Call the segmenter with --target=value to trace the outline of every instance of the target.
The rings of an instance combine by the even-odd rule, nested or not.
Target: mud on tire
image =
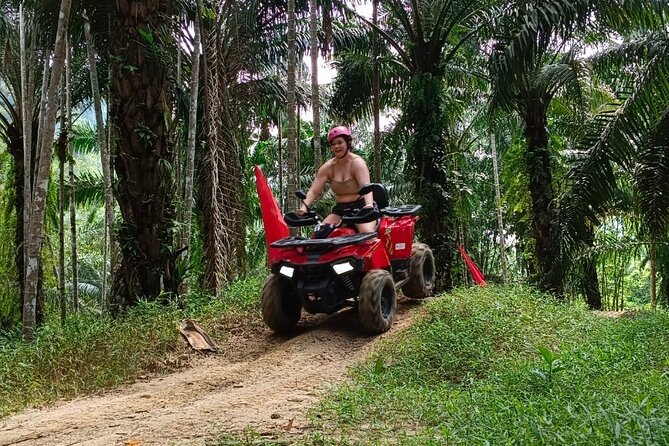
[[[274,274],[270,274],[266,280],[262,292],[261,310],[264,322],[276,333],[287,333],[294,329],[300,318],[302,306],[300,299],[293,291],[290,283],[286,280]]]
[[[358,308],[360,321],[366,330],[375,333],[383,333],[389,329],[394,321],[396,312],[397,303],[395,286],[391,275],[388,271],[382,270],[371,270],[363,278],[359,293],[359,301]]]
[[[418,299],[426,297],[430,295],[434,287],[435,277],[435,263],[433,254],[431,248],[425,244],[421,243],[413,243],[411,258],[409,268],[409,281],[402,287],[402,291],[405,296]]]

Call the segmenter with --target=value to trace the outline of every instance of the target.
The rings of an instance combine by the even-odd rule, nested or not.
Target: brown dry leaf
[[[138,440],[134,439],[126,442],[125,443],[126,446],[141,446],[141,442]]]
[[[287,424],[284,428],[286,431],[290,431],[292,428],[294,419],[289,419],[288,423]]]
[[[184,319],[178,329],[180,332],[186,339],[192,348],[199,351],[207,351],[218,352],[218,346],[202,328],[193,321],[189,319]]]

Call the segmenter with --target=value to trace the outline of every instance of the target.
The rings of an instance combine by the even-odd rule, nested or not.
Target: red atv
[[[423,298],[431,294],[435,278],[434,258],[431,249],[423,243],[413,243],[414,227],[418,217],[419,205],[388,206],[388,197],[385,187],[377,183],[362,186],[359,192],[361,196],[373,192],[375,208],[363,208],[343,217],[340,225],[324,229],[317,215],[309,210],[304,214],[286,213],[283,220],[291,227],[316,226],[312,238],[292,236],[275,241],[268,247],[271,272],[264,285],[262,293],[262,313],[265,323],[277,333],[289,332],[297,325],[303,308],[310,313],[333,313],[347,305],[357,305],[361,322],[366,329],[374,333],[383,333],[391,327],[396,314],[396,289],[400,289],[409,298]],[[356,233],[354,224],[379,220],[378,231],[370,233]],[[296,195],[304,201],[304,192],[298,191]]]

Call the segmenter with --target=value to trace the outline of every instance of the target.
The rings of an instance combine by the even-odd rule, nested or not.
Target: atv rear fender
[[[415,224],[418,218],[414,215],[406,215],[395,218],[387,216],[381,219],[381,223],[379,229],[379,235],[391,261],[394,260],[408,259],[411,255],[414,233]]]

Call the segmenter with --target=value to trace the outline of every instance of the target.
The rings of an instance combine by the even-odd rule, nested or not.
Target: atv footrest
[[[396,207],[387,207],[383,208],[380,212],[384,215],[392,217],[398,217],[405,216],[414,215],[421,209],[421,205],[416,205],[409,204]]]
[[[376,232],[371,232],[369,233],[365,233],[322,239],[305,239],[301,237],[287,237],[274,242],[269,246],[277,248],[300,247],[311,249],[323,249],[344,246],[358,243],[376,238],[377,236]]]

